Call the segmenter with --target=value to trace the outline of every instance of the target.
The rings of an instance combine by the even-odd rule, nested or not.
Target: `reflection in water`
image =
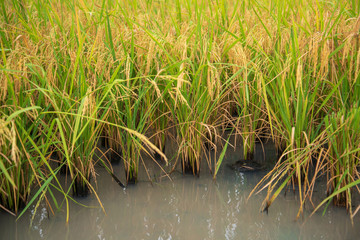
[[[38,211],[34,211],[37,209],[35,208],[30,211],[31,213],[29,217],[33,218],[34,217],[38,218],[34,220],[36,221],[35,223],[33,219],[30,219],[33,220],[33,221],[31,225],[33,226],[33,230],[38,231],[40,239],[44,239],[44,235],[42,227],[42,223],[43,221],[48,219],[48,213],[46,207],[41,207],[36,210]],[[40,214],[36,214],[39,210],[40,208]]]
[[[48,212],[45,206],[40,206],[35,214],[35,205],[28,215],[15,222],[15,218],[0,212],[0,230],[2,239],[167,239],[334,239],[356,239],[360,220],[356,218],[352,227],[345,210],[338,208],[330,208],[323,217],[320,212],[308,219],[311,209],[305,213],[304,218],[294,222],[298,208],[297,196],[291,193],[279,198],[269,210],[268,215],[259,211],[265,192],[253,197],[247,200],[250,190],[265,173],[236,173],[229,169],[223,168],[217,180],[213,181],[210,175],[203,171],[201,178],[195,178],[191,176],[174,175],[174,180],[151,184],[147,182],[143,182],[123,190],[103,171],[98,179],[98,193],[106,210],[106,214],[99,208],[86,208],[72,203],[70,207],[71,212],[69,225],[65,224],[65,209],[48,219]],[[89,206],[97,205],[94,195],[78,201]],[[30,219],[34,216],[33,225],[29,227]]]

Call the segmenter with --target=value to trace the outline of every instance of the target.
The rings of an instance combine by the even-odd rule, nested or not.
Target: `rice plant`
[[[1,149],[1,160],[0,164],[1,168],[1,200],[0,204],[1,208],[14,214],[17,214],[21,208],[25,207],[29,199],[31,187],[32,188],[34,179],[37,174],[38,169],[30,164],[39,165],[33,162],[37,161],[31,155],[30,149],[31,143],[27,139],[27,135],[22,131],[26,130],[16,127],[24,123],[15,111],[10,117],[4,113],[4,108],[2,110],[0,143]]]
[[[141,151],[144,150],[149,154],[152,149],[148,150],[145,150],[143,144],[145,139],[139,136],[141,133],[143,137],[148,129],[148,119],[157,106],[157,101],[153,102],[150,106],[146,106],[145,97],[148,91],[152,90],[150,83],[144,82],[140,85],[136,84],[139,79],[128,79],[128,80],[120,81],[114,86],[110,100],[113,103],[111,107],[112,114],[109,115],[112,117],[107,120],[111,123],[116,121],[127,127],[126,128],[138,133],[139,135],[135,135],[131,132],[121,129],[117,129],[117,131],[109,134],[110,139],[116,139],[111,136],[115,135],[119,136],[117,143],[121,149],[126,175],[127,183],[137,183],[139,164],[141,164]],[[145,141],[145,145],[149,142]],[[165,155],[161,152],[163,156]]]
[[[359,176],[358,170],[359,162],[359,136],[357,136],[359,133],[358,127],[359,127],[359,108],[349,109],[348,112],[343,111],[329,115],[325,119],[325,124],[327,127],[327,131],[329,139],[329,160],[327,172],[329,173],[328,180],[328,193],[329,195],[339,190],[339,189],[347,186],[354,182]],[[352,215],[352,192],[356,189],[348,188],[345,190],[337,194],[333,197],[333,202],[337,205],[345,205]],[[360,191],[357,187],[356,191]]]

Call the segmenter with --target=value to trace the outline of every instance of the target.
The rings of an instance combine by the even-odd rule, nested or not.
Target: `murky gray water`
[[[77,199],[83,204],[96,207],[83,207],[74,203],[70,203],[70,223],[66,224],[66,214],[65,207],[54,216],[47,217],[48,213],[45,207],[41,206],[35,216],[32,226],[29,226],[32,215],[32,210],[16,222],[13,216],[0,212],[0,239],[359,239],[360,217],[355,217],[353,227],[345,209],[341,208],[330,207],[324,216],[319,212],[309,218],[312,207],[305,211],[304,217],[295,221],[298,208],[297,196],[292,193],[280,196],[271,207],[268,214],[259,212],[265,192],[247,199],[250,191],[265,173],[236,173],[224,165],[221,170],[215,182],[206,169],[202,170],[200,178],[173,173],[171,181],[165,178],[161,182],[152,184],[146,181],[146,176],[142,176],[139,183],[124,190],[119,187],[103,169],[99,169],[99,175],[97,179],[97,191],[106,210],[106,215],[99,206],[93,193],[85,199]],[[236,158],[236,154],[229,157],[227,161],[231,162]],[[114,171],[122,172],[121,166],[117,166]],[[150,176],[158,173],[150,168]]]

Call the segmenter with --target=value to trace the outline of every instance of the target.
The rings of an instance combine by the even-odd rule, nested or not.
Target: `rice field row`
[[[117,158],[123,161],[128,183],[136,183],[142,152],[153,157],[155,152],[164,161],[181,166],[183,173],[200,174],[201,153],[212,148],[222,154],[229,146],[223,134],[228,129],[242,140],[245,160],[252,160],[256,141],[269,139],[275,143],[279,157],[278,163],[255,188],[269,191],[262,207],[266,210],[288,184],[299,185],[300,215],[306,201],[311,200],[314,185],[320,175],[326,175],[328,196],[320,205],[330,203],[345,206],[353,218],[359,208],[353,209],[352,194],[359,191],[360,109],[360,5],[358,1],[278,0],[211,1],[193,0],[144,0],[104,1],[6,0],[0,2],[0,149],[0,207],[10,213],[19,216],[35,201],[54,202],[54,207],[61,207],[54,197],[53,191],[61,191],[67,202],[73,199],[71,192],[76,195],[97,194],[92,182],[96,177],[96,163],[105,166],[112,175],[110,161]],[[179,146],[175,159],[165,155],[165,140],[171,135]],[[63,189],[56,176],[66,167],[73,185],[68,189]],[[205,163],[215,178],[224,155],[217,158],[207,158]],[[104,160],[93,160],[98,149],[100,139],[107,147]],[[55,154],[58,164],[53,165]]]

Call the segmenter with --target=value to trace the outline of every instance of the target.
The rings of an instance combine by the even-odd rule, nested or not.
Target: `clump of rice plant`
[[[97,143],[99,132],[101,128],[101,124],[97,124],[95,117],[99,106],[96,102],[95,93],[90,86],[83,94],[83,98],[78,101],[66,101],[60,110],[57,105],[53,106],[57,109],[53,112],[56,116],[55,120],[57,124],[57,128],[59,132],[58,149],[61,153],[63,159],[61,165],[65,164],[68,168],[70,177],[72,181],[73,191],[76,196],[86,196],[91,188],[90,183],[90,179],[92,176],[95,180],[94,160],[93,158]]]
[[[346,207],[352,215],[352,194],[354,190],[359,190],[358,188],[348,187],[355,182],[359,177],[358,166],[359,168],[360,136],[359,128],[360,124],[360,112],[359,108],[354,108],[347,111],[343,110],[339,112],[328,115],[325,119],[325,125],[327,130],[329,153],[328,162],[326,171],[328,172],[328,188],[327,190],[329,195],[336,194],[331,197],[335,205],[346,206]]]
[[[268,78],[262,81],[263,95],[266,105],[271,132],[276,143],[282,154],[279,161],[273,170],[264,178],[268,182],[260,182],[258,186],[262,184],[269,190],[263,206],[266,210],[287,185],[297,185],[299,189],[300,204],[299,215],[303,210],[305,201],[311,199],[313,186],[318,176],[323,172],[327,165],[327,156],[335,160],[334,152],[329,151],[329,155],[325,154],[327,141],[331,140],[325,135],[330,128],[329,124],[324,124],[325,116],[342,107],[338,100],[344,97],[338,95],[339,87],[343,84],[347,84],[346,77],[347,73],[352,79],[355,72],[352,67],[354,61],[349,60],[348,64],[338,56],[338,51],[345,51],[349,59],[354,59],[357,50],[350,47],[347,43],[346,37],[342,39],[343,44],[338,44],[339,39],[332,35],[326,35],[326,41],[317,38],[313,29],[320,26],[307,25],[310,31],[303,31],[300,27],[303,22],[300,21],[289,27],[287,35],[281,36],[281,40],[275,43],[275,52],[266,53],[268,69],[264,71]],[[336,19],[327,25],[331,30],[344,20],[344,16],[340,14]],[[310,171],[313,167],[312,163],[315,156],[318,156],[314,175],[309,177]],[[341,68],[336,70],[335,66],[342,61],[351,69]],[[335,15],[335,10],[328,6],[327,10],[322,9],[322,14],[327,11]],[[344,36],[348,36],[351,25],[343,32]],[[266,29],[269,37],[271,37],[270,30]],[[329,183],[333,182],[336,178],[330,178]],[[323,15],[317,19],[323,21]],[[338,7],[345,7],[338,2]],[[304,17],[312,17],[304,13]],[[357,141],[354,135],[353,141]],[[263,22],[263,27],[267,28]],[[344,89],[347,94],[348,89]]]
[[[20,150],[18,144],[21,145],[19,137],[16,131],[15,121],[9,121],[9,117],[4,115],[0,120],[0,143],[1,153],[0,157],[1,175],[1,199],[0,203],[1,208],[7,211],[14,212],[14,215],[18,213],[19,209],[25,206],[28,200],[30,192],[33,175],[28,163],[23,155],[25,152]]]
[[[48,167],[46,163],[46,159],[41,158],[41,153],[46,153],[50,145],[48,139],[43,139],[44,135],[40,133],[36,132],[36,128],[42,128],[41,118],[38,112],[39,107],[29,107],[15,111],[10,108],[1,108],[0,111],[2,116],[0,119],[0,167],[1,171],[0,176],[0,207],[4,210],[14,215],[18,215],[22,209],[24,209],[30,201],[30,196],[31,192],[36,185],[43,189],[43,196],[49,185],[48,179],[52,174],[44,175],[42,166]],[[41,147],[35,147],[41,143]]]
[[[167,160],[164,154],[152,144],[150,144],[149,140],[144,136],[148,129],[149,117],[155,110],[159,101],[155,101],[150,105],[146,105],[145,98],[148,92],[152,90],[151,84],[146,81],[139,85],[135,84],[141,79],[129,79],[127,80],[117,81],[114,85],[110,94],[110,99],[111,103],[110,109],[111,113],[107,119],[107,122],[114,124],[114,132],[109,132],[110,139],[119,139],[114,144],[118,144],[121,149],[127,181],[129,183],[137,183],[139,165],[143,162],[142,160],[141,151],[145,151],[148,155],[154,148],[167,162]],[[151,148],[146,151],[144,144]],[[117,127],[120,126],[126,126],[126,129]],[[117,138],[111,136],[118,136]]]

